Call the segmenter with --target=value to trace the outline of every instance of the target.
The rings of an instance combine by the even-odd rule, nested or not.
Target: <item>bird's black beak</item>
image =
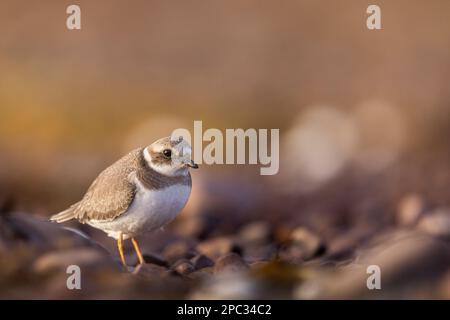
[[[192,159],[188,164],[187,162],[187,166],[194,169],[198,169],[199,168],[198,164],[196,164]]]

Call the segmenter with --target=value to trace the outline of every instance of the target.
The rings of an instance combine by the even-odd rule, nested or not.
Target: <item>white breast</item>
[[[191,187],[187,185],[178,184],[159,190],[148,190],[139,182],[137,182],[137,192],[133,201],[126,213],[113,221],[108,222],[94,221],[90,221],[89,224],[106,232],[111,237],[118,239],[120,232],[122,232],[125,239],[156,230],[166,225],[174,219],[185,205],[190,195]]]

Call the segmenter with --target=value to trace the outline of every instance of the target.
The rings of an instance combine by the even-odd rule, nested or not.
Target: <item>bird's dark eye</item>
[[[164,150],[163,151],[163,155],[167,158],[171,158],[172,153],[170,149],[166,149]]]

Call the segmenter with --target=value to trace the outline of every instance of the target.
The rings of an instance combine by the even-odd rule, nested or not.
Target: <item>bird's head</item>
[[[170,137],[165,137],[156,141],[144,149],[144,157],[150,167],[160,173],[169,176],[187,175],[189,167],[190,168],[198,169],[198,165],[191,159],[192,149],[188,142],[181,137],[175,140]]]

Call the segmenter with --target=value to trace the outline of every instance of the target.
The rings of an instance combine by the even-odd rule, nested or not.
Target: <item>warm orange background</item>
[[[291,158],[296,158],[296,126],[309,128],[331,122],[328,134],[340,137],[343,129],[344,139],[330,142],[342,164],[323,179],[328,180],[343,174],[343,169],[365,163],[364,159],[387,155],[388,161],[375,166],[378,173],[412,155],[437,159],[448,151],[450,56],[450,3],[446,1],[376,1],[382,10],[382,31],[368,31],[365,24],[367,1],[221,1],[186,1],[170,3],[166,1],[43,1],[37,2],[4,0],[0,4],[0,190],[3,195],[14,198],[19,205],[40,207],[46,210],[56,210],[79,198],[86,187],[100,170],[134,146],[152,141],[169,133],[174,127],[191,125],[193,120],[204,120],[204,127],[233,128],[280,128],[282,140],[280,177],[286,172],[297,172]],[[68,31],[65,26],[66,7],[75,3],[82,8],[82,31]],[[255,167],[248,167],[257,185],[271,185],[276,190],[287,183],[279,177],[260,178]],[[237,172],[234,167],[205,168],[210,178],[224,170],[229,175]],[[358,143],[347,150],[346,131]],[[329,163],[313,153],[322,163],[317,170],[327,172]],[[353,117],[349,132],[346,125],[347,117]],[[354,123],[362,129],[355,133],[351,129]],[[317,107],[321,121],[315,122]],[[308,155],[308,145],[301,148]]]

